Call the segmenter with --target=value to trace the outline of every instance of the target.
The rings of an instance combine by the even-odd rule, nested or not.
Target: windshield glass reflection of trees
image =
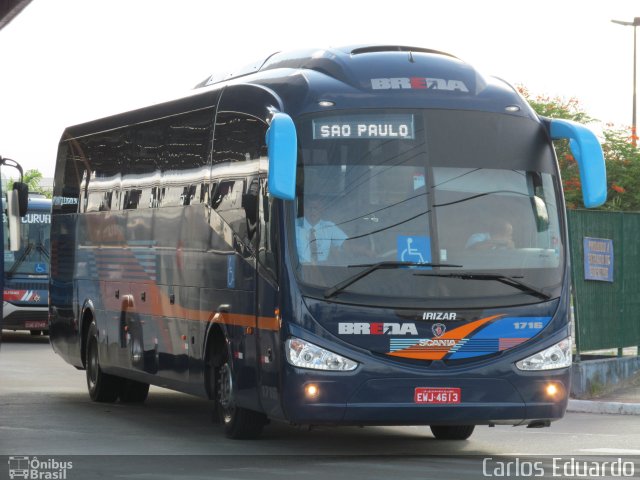
[[[526,170],[527,165],[542,165],[553,173],[553,159],[548,147],[537,153],[538,158],[506,160],[519,168],[505,169],[505,159],[482,155],[481,150],[456,148],[455,162],[446,157],[447,146],[441,143],[449,140],[424,134],[422,113],[416,113],[416,139],[392,140],[376,139],[316,140],[302,134],[302,168],[299,172],[299,187],[295,207],[295,240],[299,278],[306,284],[328,288],[378,262],[410,262],[457,265],[462,267],[434,267],[428,273],[494,272],[514,277],[553,296],[558,292],[563,261],[557,203],[552,173]],[[412,299],[494,297],[521,296],[523,292],[501,282],[415,275],[426,270],[401,268],[380,269],[350,285],[344,292]],[[473,122],[462,123],[457,136],[461,143],[465,137],[464,127],[473,128]],[[485,142],[515,142],[513,138],[493,136]],[[523,120],[530,131],[541,128],[531,120]],[[528,132],[528,140],[537,133]],[[309,128],[306,121],[300,128]]]

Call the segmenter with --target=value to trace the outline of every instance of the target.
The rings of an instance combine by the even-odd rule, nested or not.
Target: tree
[[[44,189],[40,186],[40,182],[43,178],[43,174],[39,170],[35,169],[30,169],[23,173],[23,182],[27,184],[29,192],[36,193],[44,194],[47,198],[51,198],[51,192]],[[7,190],[11,190],[13,187],[14,179],[9,179],[6,186]]]
[[[603,127],[602,145],[607,171],[607,202],[599,208],[603,210],[611,210],[640,211],[640,150],[633,145],[630,130],[614,128],[612,124],[608,124]],[[583,111],[577,99],[573,98],[566,100],[560,97],[537,96],[533,97],[525,87],[518,87],[520,92],[538,114],[546,117],[567,119],[583,123],[590,123],[596,121]],[[554,141],[558,159],[567,208],[574,209],[579,208],[582,204],[582,193],[578,166],[569,148],[567,140]]]

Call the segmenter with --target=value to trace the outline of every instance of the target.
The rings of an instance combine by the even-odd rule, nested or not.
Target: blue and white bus
[[[9,166],[15,168],[20,173],[20,181],[13,182],[13,188],[6,192],[6,202],[0,181],[0,203],[2,206],[3,227],[0,233],[0,243],[2,246],[2,251],[0,257],[0,291],[4,292],[5,282],[5,258],[8,256],[11,262],[13,252],[19,250],[21,244],[20,229],[20,219],[26,214],[28,205],[28,186],[22,182],[23,178],[23,171],[21,165],[14,160],[0,156],[0,166]],[[3,313],[0,317],[0,344],[2,339],[2,330],[4,326],[4,314],[7,302],[3,302]]]
[[[20,220],[20,248],[12,249],[5,231],[6,241],[4,251],[4,299],[2,328],[6,330],[28,330],[33,335],[48,334],[48,300],[50,233],[51,213],[51,200],[40,194],[29,194],[27,212]],[[7,222],[3,226],[7,229]]]
[[[587,128],[568,121],[540,118],[509,84],[483,75],[455,56],[427,49],[398,46],[368,46],[276,54],[232,75],[209,77],[183,98],[67,128],[60,141],[54,183],[50,293],[50,337],[54,350],[73,366],[86,369],[89,394],[94,401],[144,402],[150,383],[213,399],[230,438],[255,437],[271,419],[299,425],[429,425],[437,439],[467,439],[477,425],[509,424],[542,427],[564,416],[568,398],[571,358],[567,224],[559,171],[551,140],[568,138],[580,166],[585,206],[600,206],[606,199],[605,167],[599,142]]]

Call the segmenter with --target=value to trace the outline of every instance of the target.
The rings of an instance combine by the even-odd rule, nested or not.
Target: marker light
[[[546,349],[515,363],[518,369],[528,371],[550,370],[570,367],[572,363],[572,353],[571,348],[572,344],[571,337],[567,337],[556,344]]]
[[[290,337],[285,344],[285,349],[287,360],[291,365],[302,368],[321,370],[340,371],[351,371],[358,367],[358,363],[330,351],[308,342],[295,337]]]

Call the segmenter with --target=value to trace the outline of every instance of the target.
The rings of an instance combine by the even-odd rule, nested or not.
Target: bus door
[[[258,220],[256,302],[258,342],[258,347],[260,363],[259,386],[261,403],[267,415],[281,416],[281,408],[279,398],[280,373],[282,359],[280,353],[280,319],[277,311],[278,305],[278,248],[279,232],[277,231],[278,221],[273,198],[266,195],[266,179],[262,178],[260,182],[260,191],[258,197]]]

